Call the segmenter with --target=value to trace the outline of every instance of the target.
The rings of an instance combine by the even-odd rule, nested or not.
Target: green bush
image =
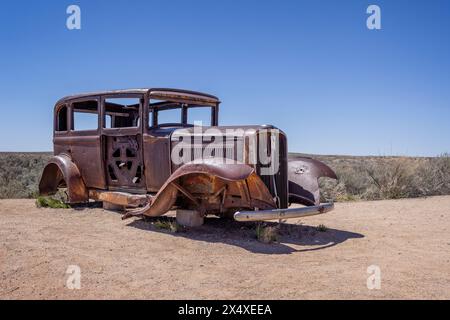
[[[157,219],[153,224],[157,229],[161,229],[171,231],[169,232],[175,233],[179,232],[181,230],[181,226],[174,220],[163,220]]]
[[[62,209],[66,209],[71,207],[60,200],[49,197],[38,196],[36,200],[36,206],[39,208],[47,208]]]

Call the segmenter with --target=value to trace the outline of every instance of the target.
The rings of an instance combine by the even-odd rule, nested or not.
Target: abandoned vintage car
[[[54,109],[54,155],[44,169],[39,186],[41,195],[55,194],[60,189],[64,189],[70,204],[86,203],[90,201],[100,201],[107,207],[115,206],[124,209],[124,218],[139,215],[155,217],[176,209],[178,223],[190,226],[201,225],[205,216],[231,217],[239,221],[252,221],[293,218],[323,213],[333,210],[333,203],[320,203],[318,178],[325,177],[336,179],[335,173],[326,165],[310,158],[299,158],[289,161],[287,151],[287,136],[280,130],[271,125],[219,126],[219,98],[208,94],[178,89],[132,89],[85,94],[66,97],[57,102]],[[304,205],[288,208],[293,202]]]

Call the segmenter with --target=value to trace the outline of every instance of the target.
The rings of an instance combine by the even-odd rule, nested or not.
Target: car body
[[[318,177],[336,178],[334,172],[324,164],[310,158],[298,158],[289,162],[287,150],[287,138],[284,132],[271,125],[219,126],[219,99],[212,95],[192,91],[176,89],[147,88],[109,91],[70,96],[57,101],[54,110],[54,155],[44,169],[39,186],[41,195],[55,194],[60,188],[66,188],[68,204],[85,203],[93,200],[120,206],[126,210],[125,218],[135,215],[159,216],[173,209],[186,210],[202,217],[211,214],[223,217],[232,217],[240,221],[277,219],[322,213],[333,209],[332,203],[320,204]],[[300,203],[306,207],[288,209],[290,203]],[[197,116],[205,122],[200,124],[195,122]]]

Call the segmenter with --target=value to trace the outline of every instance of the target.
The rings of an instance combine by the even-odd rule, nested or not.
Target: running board
[[[107,202],[116,205],[127,207],[136,207],[144,205],[148,202],[148,196],[143,194],[133,194],[125,192],[107,191],[93,189],[89,191],[89,198],[98,201]]]
[[[317,206],[302,207],[287,209],[259,210],[261,211],[242,211],[234,213],[234,219],[238,221],[256,221],[273,220],[286,219],[297,218],[316,215],[323,214],[328,212],[334,209],[334,203],[324,203]]]

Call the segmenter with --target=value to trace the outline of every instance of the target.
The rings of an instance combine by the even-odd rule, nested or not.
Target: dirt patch
[[[110,299],[114,298],[183,299],[312,299],[317,298],[334,299],[413,298],[450,299],[450,195],[423,199],[344,203],[336,205],[336,210],[325,215],[290,221],[283,226],[277,243],[265,244],[257,241],[253,224],[209,218],[201,228],[184,230],[174,233],[156,228],[153,221],[138,218],[122,221],[119,214],[99,209],[37,209],[33,200],[0,200],[0,299]],[[66,286],[68,265],[78,265],[81,269],[81,290],[69,290]],[[367,267],[377,265],[381,271],[381,290],[368,290],[367,285]]]

